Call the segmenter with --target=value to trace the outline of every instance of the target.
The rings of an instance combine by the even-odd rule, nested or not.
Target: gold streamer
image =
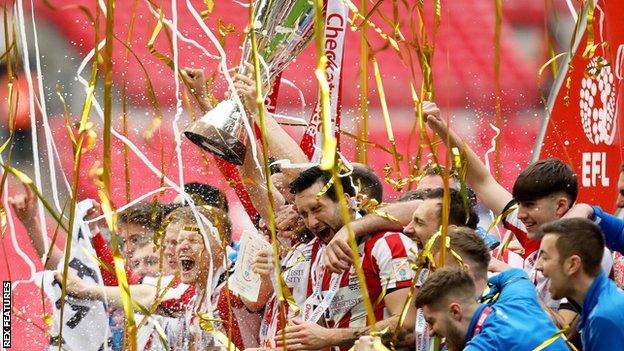
[[[381,28],[366,18],[350,0],[345,0],[344,2],[349,8],[351,12],[353,12],[354,16],[359,18],[369,26],[376,33],[392,47],[395,51],[399,52],[400,50],[398,45],[396,41],[387,34],[383,32]],[[358,27],[353,19],[348,20],[352,26],[356,28]]]
[[[128,139],[128,109],[127,86],[127,75],[123,75],[122,90],[121,94],[122,104],[122,135]],[[130,19],[130,22],[128,26],[128,31],[126,35],[126,43],[125,41],[126,50],[124,50],[124,61],[126,64],[126,69],[129,67],[127,66],[130,50],[127,49],[131,47],[132,36],[134,29],[135,22],[138,3],[138,0],[134,0],[132,4]],[[124,143],[123,145],[124,165],[125,187],[125,194],[127,203],[131,202],[132,196],[130,180],[131,178],[129,163],[129,146]]]
[[[533,351],[541,351],[545,349],[553,343],[559,338],[562,338],[569,348],[574,351],[578,351],[576,347],[569,341],[565,335],[565,332],[566,334],[568,328],[564,328],[556,332],[550,337],[535,348],[534,347]]]
[[[586,27],[587,37],[586,46],[584,50],[582,55],[583,59],[588,59],[593,57],[596,49],[600,44],[594,44],[594,19],[595,21],[594,12],[595,6],[594,1],[585,1],[586,5],[588,8],[586,19]],[[580,21],[580,15],[579,18]]]
[[[155,47],[155,41],[163,27],[164,15],[162,9],[158,8],[157,10],[159,18],[148,42],[147,47],[150,53],[164,63],[173,71],[174,69],[174,64],[172,59],[158,51]]]
[[[403,177],[400,168],[400,163],[401,155],[398,154],[395,140],[387,105],[383,85],[379,68],[378,63],[374,55],[370,58],[373,64],[375,78],[380,101],[382,109],[382,113],[386,130],[392,153],[394,162],[395,170],[397,179],[402,179]],[[398,191],[402,190],[402,187],[398,189],[394,188]]]
[[[357,139],[356,148],[356,158],[358,163],[368,164],[368,152],[367,148],[368,130],[368,46],[368,41],[367,37],[368,21],[362,21],[360,28],[361,34],[360,57],[360,107],[361,121],[358,126],[359,130],[359,139]],[[367,4],[367,0],[361,0],[361,7],[363,12],[366,12]]]
[[[468,222],[470,215],[470,201],[468,193],[468,189],[465,181],[466,173],[465,162],[462,162],[462,158],[458,148],[454,147],[451,150],[454,166],[458,174],[461,195],[466,217],[465,223],[469,223]]]
[[[270,232],[273,251],[273,262],[274,270],[278,283],[277,296],[281,313],[284,318],[287,316],[285,303],[287,303],[291,309],[298,312],[298,308],[283,279],[279,259],[279,244],[276,231],[276,222],[274,209],[273,186],[270,174],[268,141],[267,140],[265,108],[264,103],[259,56],[256,33],[256,28],[253,28],[254,24],[254,8],[253,3],[250,3],[249,10],[249,22],[251,27],[249,31],[252,49],[252,55],[256,93],[256,104],[259,116],[259,124],[260,130],[263,162],[266,185],[268,202],[267,204],[268,210],[268,227]],[[285,333],[282,329],[282,341],[285,349]]]
[[[502,103],[500,77],[500,47],[502,19],[502,0],[494,0],[495,4],[496,18],[495,23],[494,50],[495,48],[494,57],[495,90],[495,123],[498,130],[502,130]],[[495,152],[494,177],[500,184],[501,170],[501,139],[499,142],[495,143]]]
[[[212,318],[209,314],[205,313],[197,313],[199,320],[199,324],[201,329],[209,333],[213,336],[223,345],[227,345],[227,351],[239,351],[236,347],[230,340],[226,335],[219,331],[214,327],[213,322],[221,322],[221,320]]]

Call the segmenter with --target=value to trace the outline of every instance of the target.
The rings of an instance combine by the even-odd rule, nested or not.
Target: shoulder
[[[402,233],[394,232],[381,232],[370,236],[364,244],[364,254],[372,255],[379,258],[378,256],[382,255],[394,258],[408,257],[408,256],[412,250],[416,250],[416,246],[413,241]]]
[[[619,326],[624,319],[624,292],[618,288],[612,281],[608,281],[602,292],[600,294],[598,303],[594,309],[591,312],[588,318],[589,324],[604,324],[617,323]]]

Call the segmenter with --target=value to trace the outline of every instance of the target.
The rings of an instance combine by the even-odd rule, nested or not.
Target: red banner
[[[598,205],[611,212],[615,209],[616,192],[617,183],[623,158],[622,148],[624,140],[621,130],[624,120],[624,2],[598,0],[593,13],[586,8],[581,19],[586,25],[585,31],[579,31],[570,64],[564,64],[555,82],[548,102],[547,111],[551,111],[549,120],[545,120],[541,133],[543,140],[538,136],[536,148],[538,158],[558,157],[573,167],[578,176],[579,190],[578,201]],[[593,55],[586,50],[593,41],[596,46]]]

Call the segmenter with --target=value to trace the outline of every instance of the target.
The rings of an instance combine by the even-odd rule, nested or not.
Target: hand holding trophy
[[[256,0],[254,4],[254,20],[248,31],[255,31],[256,35],[261,64],[263,85],[269,82],[291,62],[307,45],[313,37],[313,31],[314,5],[309,0]],[[231,95],[227,100],[221,102],[213,109],[187,127],[184,133],[192,142],[231,163],[242,165],[245,156],[246,144],[248,136],[239,106]],[[248,62],[252,56],[252,49],[250,37],[248,32],[243,48],[242,62],[239,68],[238,74],[244,76],[250,73],[249,66],[243,63]]]

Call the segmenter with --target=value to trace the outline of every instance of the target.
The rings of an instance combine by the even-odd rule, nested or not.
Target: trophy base
[[[228,133],[202,120],[197,120],[190,125],[184,132],[185,136],[195,144],[221,158],[231,163],[242,166],[246,151],[246,146]]]

